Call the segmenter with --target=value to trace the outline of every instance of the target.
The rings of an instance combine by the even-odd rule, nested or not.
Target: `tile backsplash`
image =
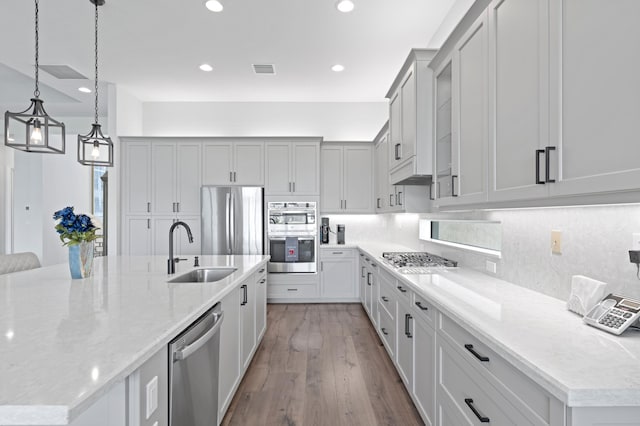
[[[640,231],[640,205],[616,205],[481,211],[458,213],[426,214],[342,215],[330,216],[332,229],[338,223],[346,224],[346,242],[383,240],[404,245],[414,249],[425,250],[459,261],[461,265],[492,275],[518,285],[564,300],[569,297],[572,275],[584,275],[609,284],[609,291],[640,299],[640,281],[636,276],[636,266],[629,262],[628,252],[632,244],[632,233]],[[502,258],[498,258],[424,241],[418,239],[418,219],[481,219],[502,222]],[[551,254],[551,230],[559,230],[562,234],[562,254]],[[487,259],[497,263],[497,274],[486,273],[485,266]]]

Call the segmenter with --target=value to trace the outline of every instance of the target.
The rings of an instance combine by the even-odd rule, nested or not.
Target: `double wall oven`
[[[316,257],[317,247],[317,233],[316,224],[317,202],[267,202],[268,223],[267,228],[267,253],[271,257],[267,270],[272,273],[317,273],[317,261]]]

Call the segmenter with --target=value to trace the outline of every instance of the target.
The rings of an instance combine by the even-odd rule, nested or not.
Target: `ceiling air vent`
[[[39,65],[39,68],[44,71],[59,79],[87,79],[87,77],[81,74],[72,68],[66,65]]]
[[[270,64],[253,64],[253,69],[255,74],[275,74],[275,70],[274,65]]]

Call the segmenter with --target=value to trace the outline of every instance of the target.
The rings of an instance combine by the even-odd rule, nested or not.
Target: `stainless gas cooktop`
[[[431,273],[437,268],[448,268],[457,267],[457,262],[432,254],[425,252],[384,252],[382,256],[385,262],[398,270],[402,273],[409,274],[414,274]]]

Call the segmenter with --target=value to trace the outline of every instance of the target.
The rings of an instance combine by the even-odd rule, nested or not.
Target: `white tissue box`
[[[606,294],[606,289],[607,283],[599,281],[580,275],[572,276],[571,289],[571,293],[567,303],[568,310],[584,315],[592,309]]]

